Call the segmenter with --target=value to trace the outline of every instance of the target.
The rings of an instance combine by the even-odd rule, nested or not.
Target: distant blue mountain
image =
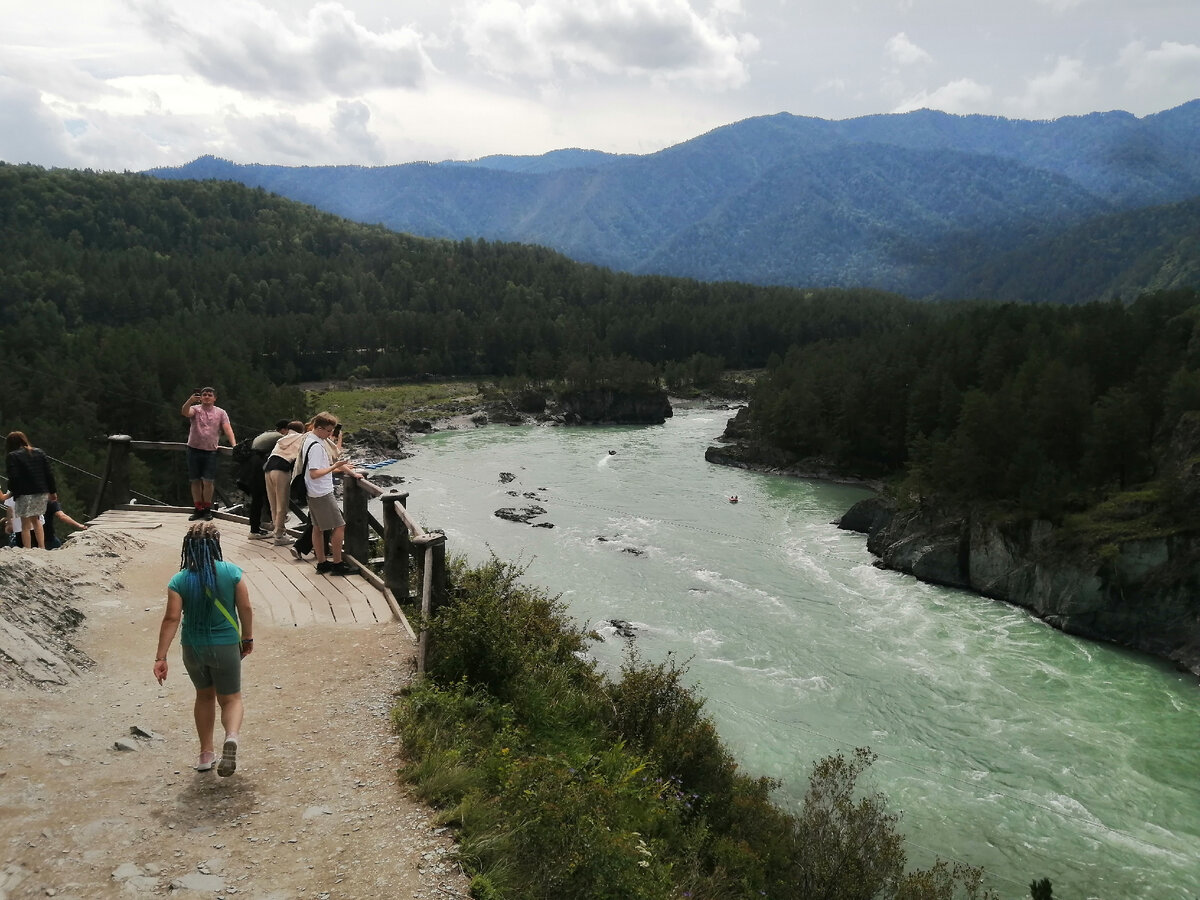
[[[545,245],[574,258],[632,272],[799,286],[872,286],[924,297],[970,294],[1001,283],[1019,299],[1042,300],[1054,276],[1040,269],[1031,280],[997,274],[998,259],[1053,266],[1058,236],[1087,233],[1090,221],[1131,239],[1139,230],[1115,223],[1126,213],[1175,205],[1200,196],[1200,100],[1143,118],[1113,111],[1041,122],[925,111],[833,121],[782,114],[743,120],[650,155],[616,155],[572,148],[533,157],[494,156],[468,162],[417,163],[377,168],[240,165],[206,156],[180,168],[151,170],[160,179],[227,179],[259,187],[349,218],[427,237],[501,240]],[[1139,246],[1139,271],[1148,271],[1155,247]],[[1186,228],[1195,207],[1183,206],[1170,221]],[[1088,286],[1100,297],[1115,291],[1112,281]],[[1079,294],[1057,299],[1076,302],[1095,298]],[[1130,290],[1128,273],[1118,276],[1124,290]],[[1179,245],[1170,234],[1163,246]]]

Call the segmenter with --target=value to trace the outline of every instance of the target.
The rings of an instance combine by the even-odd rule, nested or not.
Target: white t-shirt
[[[304,471],[306,490],[310,497],[319,497],[333,493],[334,487],[333,474],[328,473],[314,481],[309,474],[312,469],[320,469],[329,467],[331,463],[328,450],[324,441],[310,433],[306,438],[297,459],[301,461],[307,460]]]

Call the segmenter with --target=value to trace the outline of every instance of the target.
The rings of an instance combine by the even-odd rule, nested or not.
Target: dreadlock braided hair
[[[211,521],[201,521],[190,526],[184,537],[181,550],[180,569],[186,569],[196,574],[199,580],[202,592],[206,596],[216,596],[216,577],[215,562],[223,559],[220,541],[220,531]]]

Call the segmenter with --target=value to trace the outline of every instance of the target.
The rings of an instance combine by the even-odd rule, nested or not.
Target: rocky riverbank
[[[927,509],[899,510],[885,498],[871,498],[857,504],[839,520],[839,527],[866,534],[868,550],[878,557],[881,566],[913,575],[924,581],[961,588],[1023,607],[1063,632],[1112,643],[1165,659],[1200,676],[1200,536],[1184,535],[1115,542],[1101,555],[1063,541],[1056,526],[1044,520],[1023,520],[1000,523],[969,514]]]
[[[859,502],[838,521],[838,527],[867,535],[867,546],[881,567],[910,574],[924,581],[964,589],[1022,607],[1063,632],[1115,644],[1161,658],[1200,676],[1200,533],[1109,541],[1100,553],[1087,543],[1063,540],[1063,530],[1042,519],[999,522],[967,511],[922,507],[904,511],[882,496]],[[879,486],[868,479],[834,471],[817,461],[797,459],[755,440],[744,408],[729,423],[721,447],[708,447],[706,460],[768,473]]]

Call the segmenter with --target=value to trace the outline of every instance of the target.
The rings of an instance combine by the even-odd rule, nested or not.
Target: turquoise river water
[[[418,439],[415,457],[379,471],[404,476],[409,509],[424,526],[446,531],[449,550],[479,562],[490,553],[527,565],[525,579],[563,597],[574,617],[606,636],[594,651],[605,665],[619,665],[623,647],[609,620],[631,622],[644,657],[655,661],[671,650],[684,661],[724,739],[747,772],[780,779],[779,803],[793,808],[800,803],[814,759],[866,745],[878,755],[867,786],[884,792],[899,812],[910,864],[927,867],[937,855],[986,867],[989,885],[1007,900],[1026,897],[1030,880],[1050,877],[1056,899],[1200,899],[1200,688],[1194,678],[1143,656],[1064,635],[1012,607],[875,568],[862,536],[840,531],[829,524],[868,492],[855,487],[768,476],[707,464],[702,452],[723,430],[729,412],[682,408],[665,426],[615,428],[491,427],[438,433]],[[544,507],[545,529],[501,520],[495,509]]]

